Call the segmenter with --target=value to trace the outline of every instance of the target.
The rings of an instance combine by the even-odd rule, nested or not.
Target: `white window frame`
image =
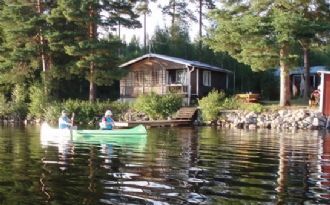
[[[203,73],[203,85],[206,86],[211,86],[211,71],[208,71],[204,70]]]
[[[176,75],[175,73],[176,77],[176,81],[175,79],[176,83],[177,83],[185,85],[187,80],[186,78],[186,74],[185,70],[181,69],[183,70],[179,69],[181,70],[176,70]]]

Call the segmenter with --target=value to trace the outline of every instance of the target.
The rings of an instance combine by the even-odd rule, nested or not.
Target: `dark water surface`
[[[199,128],[156,128],[150,129],[147,137],[130,141],[118,142],[114,141],[107,144],[98,144],[68,143],[52,144],[40,141],[39,127],[18,128],[0,127],[0,204],[55,204],[152,204],[156,205],[171,204],[330,204],[330,134],[322,132],[314,132],[300,131],[295,133],[263,130],[259,131],[229,130],[219,130],[207,127]]]

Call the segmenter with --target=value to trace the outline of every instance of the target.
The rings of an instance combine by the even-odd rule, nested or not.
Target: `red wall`
[[[329,116],[330,116],[330,74],[324,74],[324,89],[323,98],[324,96],[323,101],[323,111],[324,115]]]

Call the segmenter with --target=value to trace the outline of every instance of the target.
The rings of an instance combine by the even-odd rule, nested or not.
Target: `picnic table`
[[[260,94],[256,93],[245,93],[243,94],[236,94],[236,98],[245,102],[249,102],[247,103],[254,102],[258,102],[260,98]]]

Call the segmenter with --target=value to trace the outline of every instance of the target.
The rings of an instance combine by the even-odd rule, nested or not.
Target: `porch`
[[[124,78],[120,82],[120,97],[136,97],[142,94],[153,92],[161,95],[169,93],[175,93],[181,95],[185,98],[188,94],[188,89],[186,73],[184,69],[179,69],[165,70],[159,69],[151,72],[145,71],[132,71]]]

